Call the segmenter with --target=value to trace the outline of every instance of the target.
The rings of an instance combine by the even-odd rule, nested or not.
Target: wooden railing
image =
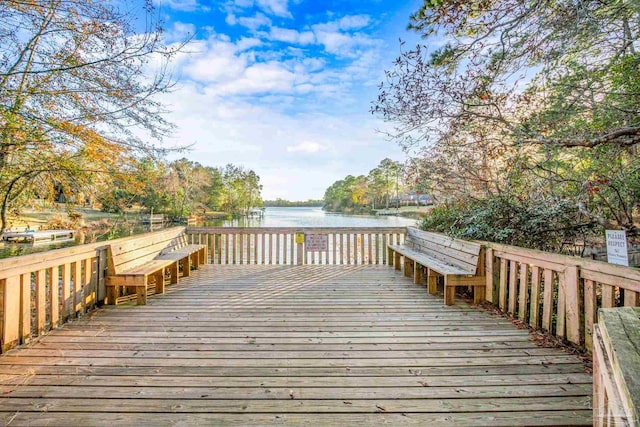
[[[486,256],[485,263],[487,282],[486,299],[530,325],[589,349],[593,348],[593,333],[597,310],[601,308],[639,305],[640,285],[640,270],[595,261],[492,243],[484,243]],[[85,312],[105,297],[104,278],[107,256],[106,243],[96,243],[0,260],[0,315],[1,347],[3,351]],[[246,228],[188,227],[187,232],[191,243],[207,244],[212,264],[271,264],[275,265],[328,264],[352,265],[388,263],[386,245],[403,243],[406,231],[404,227],[378,228]],[[304,244],[304,235],[323,236],[327,243],[326,250],[312,253]],[[124,239],[145,237],[139,235]]]
[[[0,294],[2,313],[0,324],[2,329],[1,348],[3,352],[18,344],[27,342],[31,337],[36,337],[73,317],[80,315],[93,307],[104,295],[98,291],[104,288],[104,266],[106,266],[106,252],[104,243],[78,246],[0,260]]]
[[[0,260],[0,350],[4,352],[17,345],[24,343],[65,322],[69,319],[83,315],[103,301],[106,295],[105,278],[107,263],[107,245],[131,239],[147,238],[148,233],[105,242],[81,245]]]
[[[639,301],[640,285],[640,270],[586,259],[491,243],[486,243],[486,274],[487,280],[486,299],[533,327],[541,328],[554,335],[566,339],[570,342],[591,349],[593,345],[593,331],[598,309],[620,306],[637,306]]]
[[[191,237],[191,243],[208,244],[212,264],[279,264],[284,265],[321,264],[387,264],[386,243],[402,243],[407,229],[403,227],[379,228],[290,228],[281,227],[273,228],[234,228],[212,227],[188,227],[187,232]],[[327,236],[327,249],[323,251],[308,251],[303,242],[304,235]]]
[[[599,320],[594,331],[593,365],[594,369],[594,397],[593,401],[594,417],[594,426],[634,426],[640,423],[640,308],[623,307],[612,309],[600,309],[599,314]]]

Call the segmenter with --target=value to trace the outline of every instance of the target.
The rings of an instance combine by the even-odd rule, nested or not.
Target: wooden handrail
[[[640,288],[640,270],[582,258],[499,244],[483,242],[486,247],[486,273],[487,280],[486,299],[535,328],[541,328],[554,335],[563,338],[577,345],[583,345],[590,350],[593,345],[593,332],[597,310],[602,307],[607,308],[618,305],[637,306],[639,302]]]
[[[165,232],[161,231],[142,234],[109,241],[81,245],[0,260],[0,350],[4,352],[18,344],[27,342],[71,318],[83,315],[106,297],[105,278],[105,270],[107,266],[107,245],[134,239],[145,239],[155,234]]]
[[[188,227],[187,231],[192,243],[207,244],[211,257],[211,262],[217,264],[277,264],[281,265],[322,264],[346,265],[361,264],[387,264],[386,243],[401,243],[406,233],[406,227],[342,227],[338,228],[316,227],[271,227],[267,228],[235,227]],[[303,243],[296,243],[297,233],[327,236],[327,250],[319,252],[308,252]]]
[[[599,321],[594,330],[594,405],[594,425],[598,426],[621,425],[638,425],[640,421],[640,308],[622,307],[622,308],[599,309]]]

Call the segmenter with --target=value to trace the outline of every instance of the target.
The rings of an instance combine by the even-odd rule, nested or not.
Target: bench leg
[[[117,301],[118,286],[107,286],[106,289],[106,294],[107,292],[106,299],[106,304],[111,305],[116,305]]]
[[[179,282],[179,261],[177,261],[169,267],[170,269],[170,283],[173,284],[178,284]]]
[[[420,285],[422,282],[422,267],[421,265],[414,261],[414,273],[413,271],[414,277],[414,284]]]
[[[387,262],[390,268],[394,266],[394,250],[389,247],[387,247]]]
[[[482,286],[474,286],[473,288],[474,298],[474,304],[479,304],[485,301],[485,290],[486,288]]]
[[[445,275],[444,282],[445,300],[444,298],[445,305],[453,305],[455,302],[455,296],[456,288],[455,284],[451,284],[447,283],[449,282],[447,275],[446,277]]]
[[[195,269],[198,269],[200,265],[200,261],[199,252],[196,252],[190,255],[191,259],[191,265],[193,265]]]
[[[400,262],[401,254],[397,252],[394,252],[394,268],[395,270],[399,270],[401,269]]]
[[[199,250],[200,262],[200,264],[203,265],[207,263],[208,257],[207,251],[207,247],[206,246]]]
[[[411,276],[413,272],[413,267],[414,261],[410,259],[405,256],[404,259],[404,266],[403,273],[405,277],[411,277]]]
[[[145,278],[144,282],[144,286],[136,286],[137,304],[138,305],[146,305],[147,303],[147,278]]]
[[[164,294],[165,289],[164,280],[164,268],[159,271],[159,272],[155,273],[155,288],[156,294]]]
[[[427,276],[428,292],[433,295],[437,293],[437,280],[438,276],[430,269],[428,269],[427,272]]]
[[[190,276],[191,268],[191,258],[192,257],[188,256],[182,259],[183,277],[188,277]]]

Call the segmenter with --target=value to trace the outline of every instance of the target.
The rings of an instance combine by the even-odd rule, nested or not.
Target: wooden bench
[[[388,245],[388,257],[390,265],[394,266],[396,270],[400,270],[400,258],[404,256],[404,275],[410,277],[413,273],[414,283],[418,284],[422,283],[422,267],[426,268],[428,289],[431,294],[436,294],[438,277],[444,277],[444,301],[446,305],[454,305],[456,286],[471,286],[474,290],[474,303],[481,303],[484,299],[486,282],[484,276],[483,249],[481,244],[452,238],[439,233],[425,232],[412,227],[408,227],[404,245]]]
[[[148,295],[164,293],[165,279],[165,274],[169,273],[171,285],[179,282],[179,264],[182,263],[182,271],[184,276],[188,276],[192,265],[197,268],[202,263],[206,263],[206,248],[202,245],[187,245],[183,227],[176,227],[165,231],[142,235],[136,238],[109,245],[108,265],[106,283],[108,304],[117,304],[135,299],[140,306],[146,304]],[[121,295],[122,289],[127,290],[134,290],[135,294],[126,293]]]

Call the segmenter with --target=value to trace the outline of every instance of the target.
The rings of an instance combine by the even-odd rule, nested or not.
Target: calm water
[[[413,219],[391,216],[359,216],[327,213],[320,208],[301,207],[297,208],[293,207],[280,208],[272,207],[266,208],[264,218],[244,218],[236,220],[225,221],[215,225],[228,226],[251,227],[384,227],[407,226],[415,225],[417,221]]]
[[[235,220],[222,220],[206,225],[217,226],[242,227],[383,227],[410,226],[416,224],[416,220],[412,219],[392,216],[377,217],[373,216],[360,216],[326,213],[320,208],[303,207],[299,208],[278,208],[274,207],[265,209],[265,216],[261,218],[243,218]],[[15,256],[44,251],[61,247],[72,246],[78,243],[70,242],[54,245],[41,244],[37,245],[0,242],[0,259]],[[135,232],[147,231],[143,229]]]

